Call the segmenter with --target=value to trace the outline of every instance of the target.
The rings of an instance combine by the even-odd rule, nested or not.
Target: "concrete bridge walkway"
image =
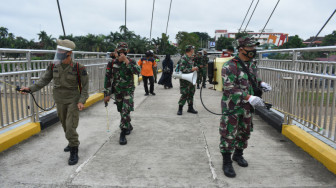
[[[5,151],[0,153],[0,187],[112,187],[116,186],[127,187],[301,187],[336,187],[336,176],[330,172],[321,164],[274,129],[257,116],[253,119],[255,126],[249,142],[249,146],[244,155],[249,163],[249,167],[243,168],[234,163],[237,177],[232,179],[225,177],[222,171],[222,158],[218,148],[219,142],[218,126],[220,117],[209,113],[201,106],[198,89],[195,98],[196,109],[200,112],[196,115],[187,113],[185,106],[183,116],[176,116],[179,96],[178,80],[173,80],[174,88],[167,90],[157,84],[155,88],[156,96],[145,96],[142,84],[136,88],[135,97],[135,111],[131,114],[134,130],[131,135],[127,136],[128,144],[124,146],[118,145],[120,117],[116,110],[116,106],[110,103],[108,108],[111,131],[107,132],[106,110],[102,102],[91,107],[80,113],[80,124],[78,129],[81,143],[79,151],[80,160],[76,166],[68,166],[67,162],[69,154],[62,151],[67,144],[60,122],[23,142]],[[204,89],[204,101],[209,108],[216,112],[220,112],[220,103],[221,93],[208,89]]]

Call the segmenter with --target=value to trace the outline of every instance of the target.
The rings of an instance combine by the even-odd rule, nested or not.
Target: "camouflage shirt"
[[[134,83],[134,79],[133,75],[135,74],[139,74],[140,72],[140,68],[136,63],[135,61],[127,57],[129,61],[129,63],[127,66],[125,62],[120,62],[116,59],[113,60],[109,62],[106,68],[106,72],[104,86],[106,95],[110,95],[111,93],[111,89],[113,88],[115,92],[128,91],[134,92],[135,88]]]
[[[207,66],[208,62],[209,62],[209,58],[208,57],[204,55],[205,56],[201,56],[201,59],[203,67]]]
[[[248,75],[242,71],[243,69],[239,62],[244,63],[249,70],[250,74],[260,87],[261,80],[257,78],[257,68],[255,63],[251,61],[247,62],[242,62],[237,56],[232,59],[228,61],[223,64],[221,76],[222,76],[223,89],[222,106],[223,110],[228,110],[226,109],[232,110],[237,109],[248,102],[245,98],[248,95],[254,95],[252,85],[248,79]]]
[[[194,67],[194,63],[191,59],[191,58],[186,55],[183,55],[179,62],[178,61],[180,71],[183,73],[189,73],[193,72],[192,69]]]

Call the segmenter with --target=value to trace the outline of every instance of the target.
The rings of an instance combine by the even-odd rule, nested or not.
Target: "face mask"
[[[68,57],[66,53],[57,53],[57,54],[56,58],[61,61],[62,61]]]
[[[244,49],[246,52],[247,53],[243,53],[243,55],[251,59],[255,57],[256,55],[256,49],[252,50],[248,50]]]

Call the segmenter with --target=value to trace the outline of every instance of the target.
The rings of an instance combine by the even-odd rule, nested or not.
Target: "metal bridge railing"
[[[305,60],[304,55],[308,56],[314,53],[324,54],[322,52],[335,53],[336,47],[331,45],[330,47],[321,47],[309,48],[293,49],[277,50],[259,51],[259,57],[257,63],[259,70],[259,74],[261,78],[272,85],[273,91],[264,94],[263,99],[267,102],[272,103],[274,108],[284,114],[286,124],[292,124],[293,120],[312,130],[330,140],[336,143],[336,114],[335,110],[336,104],[336,88],[334,84],[336,80],[335,72],[336,62],[328,61]],[[264,56],[271,54],[284,54],[287,53],[290,59],[269,59]]]
[[[0,113],[0,129],[7,126],[29,118],[32,121],[38,121],[40,116],[42,116],[46,113],[36,107],[30,95],[22,95],[15,91],[15,86],[26,86],[30,85],[39,79],[43,74],[49,64],[53,61],[55,50],[43,50],[21,49],[16,49],[0,48],[0,54],[3,54],[8,57],[8,55],[19,54],[20,60],[16,60],[7,58],[0,57],[0,107],[1,105]],[[107,58],[107,52],[92,52],[74,51],[72,57],[76,63],[78,62],[86,66],[89,76],[89,93],[92,94],[103,91],[105,71],[105,67],[110,59]],[[53,80],[52,82],[39,91],[34,93],[34,95],[39,105],[44,108],[48,108],[52,107],[54,103],[53,99],[52,90]],[[145,56],[144,54],[128,54],[128,56],[136,61]],[[162,68],[162,60],[166,57],[159,54],[160,61],[161,63],[158,63],[158,69]],[[175,56],[171,59],[178,59],[180,58]],[[44,58],[41,60],[36,60],[36,59]]]

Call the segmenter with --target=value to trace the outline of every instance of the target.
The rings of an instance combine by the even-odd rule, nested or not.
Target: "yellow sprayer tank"
[[[228,61],[234,58],[232,57],[227,57],[225,58],[215,58],[214,61],[214,81],[218,83],[217,85],[214,85],[214,89],[217,91],[222,91],[223,87],[221,73],[223,64]]]

